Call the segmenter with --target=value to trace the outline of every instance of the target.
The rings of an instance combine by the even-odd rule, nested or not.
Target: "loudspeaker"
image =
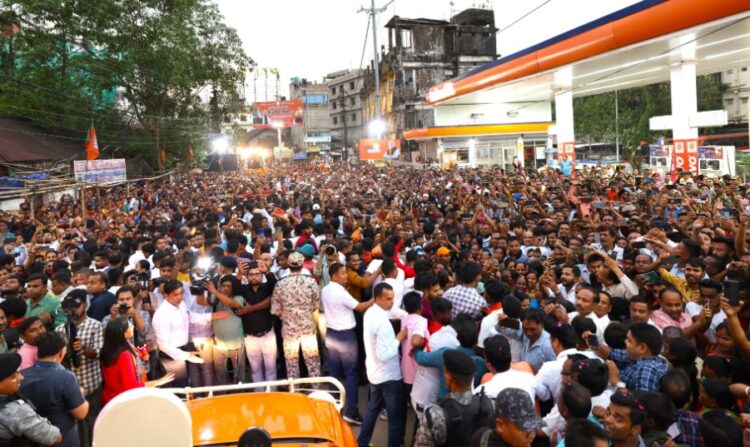
[[[237,154],[219,154],[213,153],[208,155],[207,161],[208,163],[208,167],[207,171],[209,172],[232,171],[236,171],[238,167],[238,163]]]
[[[238,158],[237,154],[231,153],[233,154],[223,154],[223,171],[237,171],[238,167]]]

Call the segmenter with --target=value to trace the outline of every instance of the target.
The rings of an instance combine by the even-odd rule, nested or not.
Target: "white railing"
[[[338,379],[331,377],[319,377],[317,378],[307,378],[289,379],[252,383],[244,383],[203,387],[167,388],[164,389],[188,400],[195,399],[197,395],[207,395],[204,397],[213,397],[215,393],[227,393],[232,394],[251,391],[271,392],[280,387],[287,387],[290,393],[307,393],[312,398],[328,400],[340,411],[345,406],[346,393],[343,385]],[[319,385],[330,385],[325,389]]]

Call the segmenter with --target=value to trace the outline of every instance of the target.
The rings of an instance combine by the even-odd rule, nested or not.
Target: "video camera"
[[[200,257],[195,266],[191,268],[189,274],[191,281],[190,291],[194,295],[202,294],[205,290],[205,286],[206,282],[213,279],[216,273],[219,263],[215,262],[211,257]]]
[[[80,355],[74,348],[74,342],[78,336],[76,322],[77,318],[76,311],[80,305],[85,301],[85,292],[73,290],[62,302],[61,305],[62,312],[66,315],[65,332],[68,338],[68,346],[67,353],[63,361],[64,366],[69,369],[80,367],[81,363]],[[81,292],[80,294],[75,292]],[[84,295],[82,298],[80,295]]]

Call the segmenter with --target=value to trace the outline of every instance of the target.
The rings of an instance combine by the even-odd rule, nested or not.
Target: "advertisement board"
[[[698,153],[697,140],[674,140],[674,165],[675,169],[680,169],[691,172],[694,174],[698,174]]]
[[[127,179],[126,172],[126,164],[125,159],[100,159],[98,160],[78,160],[74,161],[74,174],[77,182],[86,183],[105,184],[109,183],[122,182]]]
[[[304,123],[304,107],[301,99],[285,101],[255,102],[255,116],[253,120],[253,127],[257,129],[298,127],[303,127]]]
[[[379,139],[381,140],[367,139],[359,140],[359,156],[360,160],[396,160],[400,157],[401,145],[401,141],[397,140]]]

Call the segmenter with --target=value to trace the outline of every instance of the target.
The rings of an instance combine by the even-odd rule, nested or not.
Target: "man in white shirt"
[[[365,447],[369,445],[377,418],[382,409],[386,408],[388,415],[388,447],[400,447],[404,437],[405,427],[405,408],[404,391],[400,367],[399,346],[409,333],[404,329],[395,335],[387,313],[393,308],[394,294],[392,287],[386,283],[381,283],[374,287],[375,305],[365,312],[363,324],[363,335],[366,358],[365,363],[370,386],[368,406],[357,442],[360,447]]]
[[[383,282],[388,284],[393,288],[394,294],[394,304],[389,314],[389,318],[393,320],[399,320],[408,314],[402,309],[402,304],[404,289],[403,282],[398,279],[399,270],[396,266],[395,262],[391,259],[385,259],[381,265],[381,271],[384,277]]]
[[[600,296],[596,290],[589,286],[579,286],[577,290],[575,305],[576,311],[567,315],[567,323],[571,324],[575,317],[579,316],[591,319],[597,327],[596,335],[600,344],[604,344],[604,332],[610,320],[601,318],[595,313],[596,308],[599,304]]]
[[[361,303],[354,299],[345,288],[348,281],[348,274],[345,264],[334,263],[328,268],[331,281],[321,292],[321,300],[326,319],[326,362],[328,366],[330,376],[338,378],[343,377],[346,393],[346,409],[342,417],[348,422],[354,424],[361,424],[362,420],[358,408],[358,348],[355,330],[356,323],[354,311],[363,312],[370,308],[374,303],[373,299]]]
[[[166,370],[175,374],[174,387],[183,387],[188,385],[187,362],[200,365],[203,361],[189,341],[190,323],[204,324],[214,319],[223,319],[228,316],[226,312],[204,313],[190,313],[186,305],[183,301],[183,284],[176,280],[169,280],[164,285],[164,302],[157,310],[153,318],[153,326],[162,362]]]
[[[555,325],[546,329],[550,334],[550,343],[554,352],[557,356],[555,360],[550,361],[543,363],[536,376],[537,382],[535,393],[538,398],[542,401],[558,398],[562,378],[561,374],[564,363],[568,356],[575,353],[584,355],[590,358],[595,358],[595,353],[591,351],[578,351],[576,347],[578,343],[578,338],[573,328],[568,324],[559,322]]]
[[[488,367],[493,374],[493,378],[488,382],[478,387],[474,392],[474,394],[484,393],[494,401],[497,396],[503,389],[510,388],[518,388],[526,392],[533,402],[535,395],[535,390],[537,382],[535,376],[529,373],[510,369],[511,361],[511,352],[510,345],[507,338],[502,335],[495,335],[485,340],[485,346],[484,357]]]
[[[419,365],[415,377],[410,397],[412,402],[412,406],[418,414],[422,412],[427,407],[438,402],[438,398],[441,380],[442,369],[438,368]],[[457,331],[452,325],[446,325],[430,336],[428,340],[428,345],[431,353],[443,348],[460,348],[460,343],[457,338]]]
[[[557,289],[552,291],[554,295],[557,299],[564,299],[571,303],[575,303],[576,292],[576,288],[580,281],[581,277],[581,271],[576,265],[567,265],[563,267],[561,274],[561,283],[557,285]]]

